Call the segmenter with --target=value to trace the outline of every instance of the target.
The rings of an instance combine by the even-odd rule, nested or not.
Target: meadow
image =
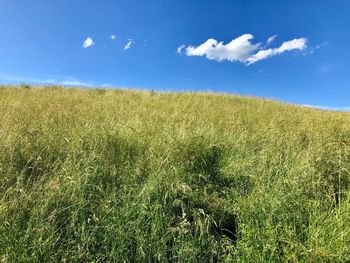
[[[169,93],[112,89],[91,89],[48,87],[0,87],[0,262],[350,262],[350,113],[332,112],[291,105],[271,100],[210,93]]]

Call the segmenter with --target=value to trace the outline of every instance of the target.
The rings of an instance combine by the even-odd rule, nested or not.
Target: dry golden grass
[[[215,262],[219,261],[262,262],[296,261],[313,262],[350,262],[350,148],[350,114],[325,111],[283,104],[275,101],[218,94],[192,93],[161,93],[120,90],[22,87],[2,87],[0,94],[0,262],[166,262]]]

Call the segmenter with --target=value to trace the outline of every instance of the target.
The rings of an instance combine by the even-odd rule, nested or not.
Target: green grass
[[[164,93],[98,89],[36,88],[26,86],[17,88],[6,87],[0,88],[0,262],[250,262],[350,262],[350,114],[324,111],[288,105],[268,100],[216,94]]]

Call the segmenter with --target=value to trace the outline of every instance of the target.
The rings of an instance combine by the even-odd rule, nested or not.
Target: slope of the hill
[[[273,101],[217,94],[165,93],[91,89],[35,88],[0,88],[0,262],[215,262],[220,261],[261,262],[270,261],[341,262],[350,261],[350,114],[330,112],[287,105]]]

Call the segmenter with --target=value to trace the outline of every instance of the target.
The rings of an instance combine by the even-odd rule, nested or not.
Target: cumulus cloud
[[[255,63],[260,60],[268,58],[288,51],[297,50],[301,51],[307,47],[306,43],[308,39],[304,38],[295,39],[284,42],[277,48],[264,49],[261,43],[252,44],[253,35],[249,34],[245,34],[240,36],[225,44],[214,39],[209,39],[198,46],[190,46],[186,47],[182,46],[178,47],[177,53],[181,53],[184,48],[187,56],[204,56],[211,60],[222,61],[227,60],[233,62],[240,62],[249,65]],[[268,39],[267,43],[270,44],[276,37],[275,35]]]
[[[134,39],[128,39],[128,41],[126,45],[124,46],[124,50],[127,50],[131,48],[132,44],[136,43],[132,40]]]
[[[83,43],[83,48],[88,48],[94,45],[95,44],[92,38],[88,37],[87,37],[85,41]]]
[[[196,47],[192,46],[188,46],[186,49],[186,56],[206,56],[208,59],[213,60],[221,61],[226,60],[231,61],[237,61],[245,63],[250,56],[251,53],[259,49],[260,43],[256,44],[252,44],[250,40],[254,38],[252,34],[245,34],[239,37],[238,37],[227,44],[225,44],[214,39],[209,39],[202,44]]]

